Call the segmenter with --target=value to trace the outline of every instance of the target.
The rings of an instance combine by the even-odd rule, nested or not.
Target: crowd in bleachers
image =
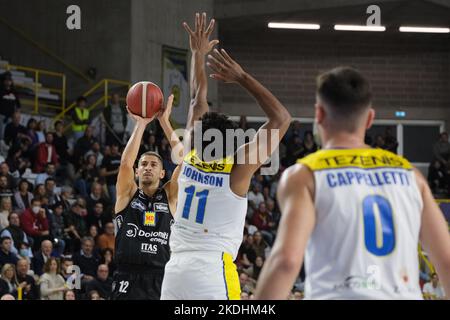
[[[4,75],[1,82],[0,109],[0,210],[0,297],[9,298],[62,300],[85,299],[108,299],[111,293],[112,275],[115,269],[114,256],[114,242],[113,207],[115,200],[115,187],[122,149],[127,140],[126,128],[127,116],[119,96],[114,94],[109,105],[102,110],[101,117],[105,126],[105,134],[95,134],[92,116],[85,112],[88,101],[83,97],[77,98],[77,105],[72,114],[72,133],[67,136],[64,121],[56,121],[52,127],[31,117],[25,127],[22,123],[19,100],[14,91],[10,76]],[[280,212],[276,199],[278,180],[282,171],[299,159],[319,149],[311,130],[302,134],[300,122],[294,122],[280,145],[281,167],[277,175],[254,174],[248,196],[249,203],[244,233],[244,239],[236,262],[242,289],[241,299],[251,299],[261,270],[273,244],[280,219]],[[162,156],[168,179],[175,166],[171,160],[169,143],[158,126],[150,126],[144,135],[139,154],[154,150]],[[367,141],[370,145],[396,151],[398,143],[388,130],[385,135],[375,137],[374,141]],[[80,290],[70,290],[65,283],[73,278],[71,266],[79,266],[82,276]],[[302,270],[289,298],[293,300],[302,299],[304,274]],[[450,154],[450,144],[435,147],[447,162]],[[243,117],[240,122],[241,128],[246,129],[246,121]]]

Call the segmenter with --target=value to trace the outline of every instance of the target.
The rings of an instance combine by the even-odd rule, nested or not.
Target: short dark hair
[[[42,201],[41,197],[34,197],[31,201],[31,203],[37,202],[41,202]]]
[[[51,181],[56,182],[55,178],[51,177],[49,177],[45,180],[45,184],[47,184],[47,182]]]
[[[12,240],[11,237],[5,236],[4,236],[0,238],[0,244],[4,244],[2,243],[6,240]]]
[[[158,158],[162,166],[163,166],[163,160],[161,156],[162,155],[160,155],[156,152],[150,151],[146,151],[148,152],[145,152],[141,155],[139,159],[138,164],[139,166],[141,159],[145,156],[154,156]]]
[[[204,141],[203,137],[205,132],[210,129],[215,129],[220,131],[223,137],[227,137],[226,130],[235,130],[239,128],[239,125],[228,117],[228,116],[222,113],[214,112],[206,112],[200,119],[202,126],[201,134],[202,142],[202,151],[209,145],[213,142]],[[234,154],[237,148],[236,143],[236,138],[233,142],[233,147],[232,154],[228,154],[226,146],[230,141],[224,141],[222,153],[223,157],[230,156]],[[194,136],[196,133],[194,128],[193,136],[191,140],[191,147],[194,148],[195,139]],[[202,159],[202,152],[197,155]],[[234,139],[236,137],[233,135]]]
[[[372,100],[372,95],[369,81],[358,71],[350,67],[342,66],[325,72],[319,75],[317,79],[317,93],[320,99],[325,103],[334,119],[338,120],[345,120],[346,123],[352,123],[351,119],[357,119],[363,112],[369,108]]]

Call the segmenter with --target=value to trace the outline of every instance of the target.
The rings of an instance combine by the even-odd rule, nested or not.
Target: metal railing
[[[120,80],[110,79],[103,79],[96,84],[91,88],[81,95],[89,99],[89,97],[100,95],[95,101],[90,103],[88,109],[90,111],[94,110],[100,105],[106,107],[109,102],[111,90],[111,86],[114,85],[120,87],[124,87],[128,90],[131,86],[130,82]],[[63,119],[69,112],[75,108],[77,102],[72,102],[68,107],[63,109],[54,119],[54,122]],[[65,130],[69,129],[72,123],[71,121],[65,122]]]
[[[34,82],[28,85],[25,83],[20,83],[22,84],[15,83],[16,86],[21,88],[30,89],[33,91],[34,99],[30,102],[24,100],[22,103],[33,107],[33,112],[38,115],[40,107],[42,107],[64,111],[66,106],[66,75],[62,73],[46,70],[16,65],[7,64],[3,66],[7,71],[21,71],[33,74],[33,78]],[[54,105],[45,103],[39,100],[39,94],[42,89],[42,84],[38,82],[44,77],[42,76],[57,78],[60,82],[61,86],[56,88],[49,87],[45,87],[49,92],[58,94],[60,103]]]

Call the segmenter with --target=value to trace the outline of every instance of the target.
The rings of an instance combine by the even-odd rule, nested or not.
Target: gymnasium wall
[[[288,106],[294,116],[305,117],[312,117],[315,94],[315,77],[321,71],[340,65],[351,65],[361,70],[371,81],[375,97],[374,104],[377,110],[377,118],[393,119],[395,110],[407,111],[407,119],[415,119],[450,120],[450,42],[447,35],[418,35],[391,33],[341,33],[270,30],[234,31],[227,31],[226,21],[221,21],[221,33],[222,45],[250,72],[270,88],[279,99]],[[261,111],[252,98],[248,96],[244,90],[234,85],[219,85],[220,109],[234,115],[249,114],[263,115]]]
[[[12,25],[21,30],[33,39],[59,56],[71,65],[84,72],[90,67],[95,67],[98,73],[97,80],[107,77],[127,80],[130,76],[130,10],[129,0],[114,0],[114,5],[111,5],[112,1],[104,0],[41,0],[37,1],[23,0],[1,0],[0,5],[0,17],[6,20]],[[76,76],[62,64],[51,58],[1,23],[0,24],[0,55],[15,64],[42,68],[67,73],[70,98],[86,90],[95,83],[96,79],[90,84]],[[82,30],[69,31],[66,26],[66,8],[73,3],[81,6],[81,14]]]
[[[131,8],[132,12],[131,27],[131,78],[133,82],[148,79],[159,84],[162,80],[162,46],[165,45],[181,49],[189,49],[189,42],[187,34],[182,26],[182,22],[187,21],[193,29],[194,14],[198,11],[205,11],[208,16],[208,20],[212,17],[213,11],[213,0],[173,0],[169,1],[161,0],[133,0]],[[213,107],[217,105],[217,84],[213,81],[209,81],[209,94],[208,99],[213,103]],[[217,36],[217,26],[215,34]]]

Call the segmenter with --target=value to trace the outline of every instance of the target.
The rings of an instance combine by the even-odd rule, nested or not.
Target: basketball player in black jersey
[[[170,181],[160,188],[160,180],[164,178],[165,173],[161,157],[155,152],[145,152],[140,158],[135,172],[134,167],[143,134],[146,127],[153,119],[142,118],[129,113],[136,122],[134,130],[123,152],[116,185],[117,191],[117,200],[115,206],[115,224],[116,230],[115,253],[115,260],[117,264],[117,271],[114,276],[112,300],[160,300],[161,287],[166,263],[169,259],[170,254],[169,243],[170,228],[173,221],[172,213],[175,213],[177,192],[177,178],[179,174],[179,166],[175,169]],[[171,137],[173,131],[169,121],[169,117],[174,96],[170,96],[165,110],[157,116],[160,123],[173,148],[176,144]],[[138,179],[137,185],[134,178]]]

